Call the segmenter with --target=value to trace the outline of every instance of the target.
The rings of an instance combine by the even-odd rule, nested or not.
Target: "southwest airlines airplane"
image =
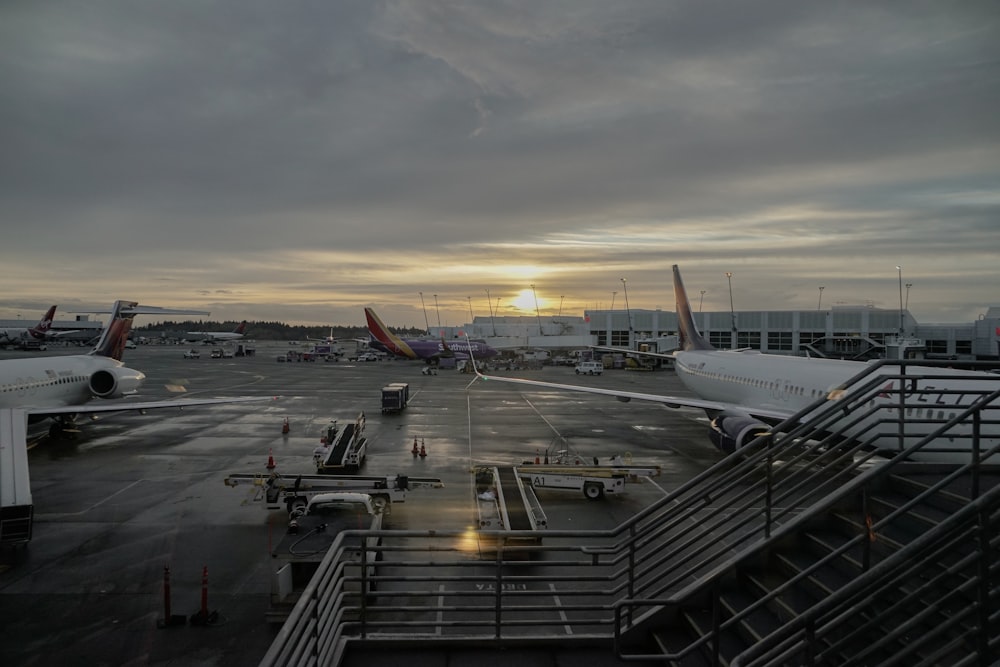
[[[489,358],[497,355],[498,351],[480,341],[458,340],[447,343],[443,340],[401,339],[389,330],[371,308],[365,308],[368,329],[373,339],[371,346],[377,349],[379,345],[385,351],[394,355],[411,359],[421,359],[431,363],[443,358],[468,359],[473,358]]]
[[[87,354],[0,360],[0,408],[24,409],[31,423],[48,418],[55,420],[51,432],[56,435],[61,429],[71,429],[77,416],[107,412],[193,406],[267,400],[274,398],[244,397],[238,398],[142,401],[93,401],[93,399],[119,399],[137,392],[145,376],[142,372],[126,367],[121,360],[134,316],[140,314],[170,314],[187,312],[142,306],[134,302],[116,301],[112,308],[110,319],[94,349]]]
[[[703,409],[711,420],[710,438],[724,453],[730,453],[821,399],[842,400],[849,398],[851,389],[843,390],[844,383],[870,366],[863,362],[771,355],[751,350],[717,350],[698,333],[678,266],[672,266],[681,349],[672,355],[678,377],[697,397],[658,395],[478,374],[480,379],[613,396],[624,402],[633,399],[659,402],[671,407],[691,407]],[[980,451],[986,452],[1000,444],[1000,397],[1000,376],[994,373],[908,365],[904,395],[916,396],[907,402],[908,434],[903,440],[904,448],[918,443],[922,427],[928,433],[935,425],[922,426],[920,419],[961,412],[977,397],[994,392],[994,397],[982,414]],[[892,419],[898,410],[901,369],[896,365],[885,365],[874,373],[887,376],[875,401],[891,412],[879,415],[880,410],[858,422],[856,416],[846,415],[830,428],[849,436],[867,436],[881,429],[887,433],[871,445],[889,455],[900,450],[900,439],[892,424],[878,423],[880,419]],[[962,437],[937,439],[933,452],[914,452],[913,459],[968,462],[971,449],[970,428],[948,432]],[[924,391],[917,396],[911,393],[914,388]],[[991,462],[1000,460],[1000,454],[993,455]]]

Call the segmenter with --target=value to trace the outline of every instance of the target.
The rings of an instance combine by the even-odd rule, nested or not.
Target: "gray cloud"
[[[893,304],[897,263],[914,285],[910,307],[920,319],[964,321],[996,302],[1000,79],[1000,13],[992,2],[824,4],[793,2],[406,2],[274,3],[259,1],[142,3],[8,3],[0,7],[0,214],[5,222],[2,312],[47,302],[101,304],[123,295],[162,305],[211,307],[213,317],[361,323],[360,307],[370,303],[412,325],[419,291],[439,294],[451,318],[467,317],[469,295],[485,303],[485,288],[508,299],[532,282],[570,313],[604,304],[626,275],[633,307],[673,307],[667,268],[679,262],[689,285],[705,284],[707,306],[723,308],[724,271],[733,270],[741,308],[809,307],[819,284],[826,284],[825,300]]]

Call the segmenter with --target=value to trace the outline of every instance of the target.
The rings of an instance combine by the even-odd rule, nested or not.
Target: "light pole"
[[[561,312],[563,304],[564,295],[560,295],[560,304],[558,313],[558,317],[561,317]]]
[[[911,283],[907,283],[905,284],[906,290],[905,309],[909,310],[908,309],[908,301],[910,290],[910,288],[914,285]]]
[[[822,297],[825,286],[819,286],[819,299],[818,303],[817,310],[821,310]]]
[[[706,292],[706,290],[701,290],[700,292],[699,313],[701,313],[702,312],[704,296]]]
[[[474,318],[473,310],[471,304],[471,296],[467,296],[470,314],[470,325],[471,325]]]
[[[614,309],[615,298],[617,294],[617,291],[613,291],[612,294],[612,300],[610,310],[613,311]]]
[[[493,332],[493,336],[495,337],[497,336],[495,324],[494,314],[491,297],[489,289],[485,289],[488,299],[488,305],[490,312],[491,321]]]
[[[421,300],[423,313],[425,320],[425,330],[428,334],[430,333],[429,328],[429,323],[427,319],[426,307],[424,302],[423,295],[422,291],[419,292]]]
[[[901,271],[901,266],[897,265],[896,267],[898,275],[899,289],[899,316],[900,320],[899,325],[899,338],[902,339],[904,334],[904,317],[903,310],[904,306],[903,301],[903,285]]]
[[[627,284],[626,278],[621,278],[625,298],[627,317],[628,321],[629,335],[629,346],[631,349],[633,342],[633,328],[632,324],[627,292]]]
[[[536,312],[536,318],[538,322],[540,336],[544,336],[538,308],[537,294],[536,293],[534,284],[530,284],[533,294]]]
[[[433,294],[435,305],[437,316],[437,323],[439,330],[439,334],[441,327],[440,314],[438,304],[437,294]]]
[[[732,329],[731,334],[731,349],[735,349],[737,341],[737,330],[733,299],[732,284],[732,280],[733,272],[725,272],[728,281],[731,310]]]

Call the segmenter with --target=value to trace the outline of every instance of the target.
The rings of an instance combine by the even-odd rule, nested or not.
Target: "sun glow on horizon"
[[[528,289],[522,289],[511,302],[511,306],[521,311],[532,313],[536,312],[536,293],[530,288]],[[545,299],[541,297],[537,297],[537,309],[540,311],[545,309]]]

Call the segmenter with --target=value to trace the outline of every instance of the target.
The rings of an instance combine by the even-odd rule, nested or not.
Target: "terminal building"
[[[1000,360],[1000,307],[992,307],[976,321],[966,324],[920,324],[907,309],[882,309],[864,306],[836,306],[821,310],[765,311],[719,311],[694,313],[695,322],[710,343],[720,349],[751,348],[767,353],[858,360],[877,358],[913,358],[969,360]],[[457,327],[444,327],[445,335],[452,338],[468,335],[498,348],[570,349],[596,345],[665,352],[677,345],[677,313],[659,310],[619,309],[586,311],[583,317],[560,316],[476,317],[472,323]]]

